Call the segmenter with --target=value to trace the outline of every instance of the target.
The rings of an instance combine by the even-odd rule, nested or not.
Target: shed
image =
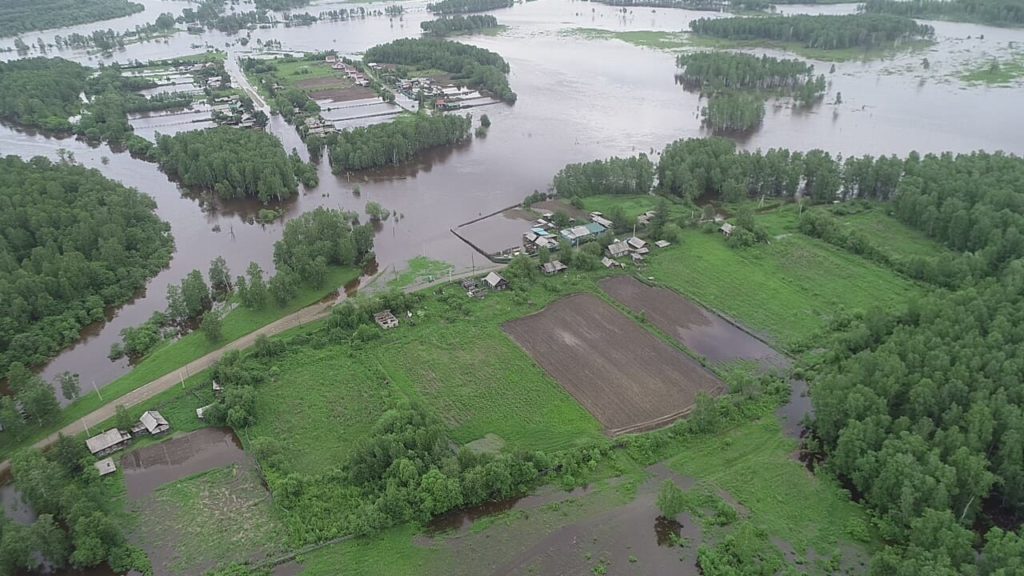
[[[631,250],[639,250],[645,248],[646,242],[643,240],[634,236],[630,238],[626,241],[628,245]]]
[[[398,326],[399,322],[397,318],[392,313],[389,309],[375,314],[374,315],[374,321],[383,329],[387,330]]]
[[[99,473],[100,477],[116,472],[117,469],[111,457],[109,457],[98,461],[94,463],[94,466]]]
[[[541,269],[544,274],[549,276],[557,274],[563,272],[569,268],[561,262],[557,260],[552,261],[548,262],[541,265]]]
[[[721,225],[720,230],[724,236],[729,237],[731,236],[734,230],[734,226],[727,222]]]
[[[484,282],[493,290],[505,290],[508,286],[508,281],[495,272],[491,272],[484,278]]]
[[[591,221],[606,228],[613,228],[614,224],[612,221],[598,214],[591,214]]]
[[[644,261],[644,256],[638,253],[632,253],[631,255],[632,261],[636,264],[638,264]]]
[[[659,240],[654,243],[656,247],[661,248],[666,248],[670,246],[671,244],[670,242],[663,240]]]
[[[98,435],[91,438],[87,439],[86,444],[91,453],[98,456],[103,456],[111,453],[121,448],[131,440],[131,434],[119,430],[115,428]]]
[[[601,261],[602,265],[607,268],[611,269],[612,268],[621,267],[620,263],[607,257],[603,257]]]
[[[204,415],[208,409],[210,409],[216,403],[212,403],[205,406],[196,409],[196,415],[199,420],[204,420]]]
[[[626,255],[629,251],[629,245],[625,242],[616,242],[611,244],[607,247],[606,251],[609,257],[613,258],[617,258]]]
[[[139,421],[141,425],[137,425],[133,430],[138,429],[139,432],[145,431],[151,435],[157,435],[162,434],[170,430],[170,426],[167,420],[157,411],[147,411],[142,414]]]
[[[212,382],[212,389],[215,395],[219,395],[223,392],[223,387],[214,380]]]

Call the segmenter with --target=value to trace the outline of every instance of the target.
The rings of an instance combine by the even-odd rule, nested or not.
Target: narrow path
[[[71,436],[83,433],[95,435],[102,432],[97,426],[116,415],[117,406],[122,405],[128,408],[138,405],[181,383],[182,379],[209,368],[227,353],[236,350],[241,350],[250,346],[261,336],[273,336],[289,330],[327,317],[334,306],[345,298],[327,304],[317,303],[297,311],[236,340],[210,353],[183,366],[177,370],[154,380],[124,395],[119,397],[35,443],[32,448],[43,449],[55,443],[61,434]],[[432,282],[414,284],[405,288],[405,292],[410,293],[452,281],[502,268],[504,266],[489,266],[449,277],[440,278]],[[0,476],[10,471],[10,460],[4,460],[0,465]]]

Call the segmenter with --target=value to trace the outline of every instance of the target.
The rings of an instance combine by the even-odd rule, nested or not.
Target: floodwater
[[[502,35],[458,38],[499,53],[511,64],[510,84],[520,97],[514,106],[503,104],[470,110],[477,117],[486,112],[493,123],[486,138],[426,154],[406,166],[351,176],[333,176],[325,160],[319,168],[321,186],[279,206],[289,219],[319,206],[363,212],[366,203],[373,200],[401,215],[383,224],[374,249],[382,268],[401,267],[412,257],[421,255],[455,264],[457,272],[471,268],[477,255],[448,231],[451,227],[516,203],[534,190],[548,190],[552,175],[566,163],[659,150],[674,139],[704,135],[698,115],[700,96],[683,91],[675,82],[674,55],[612,40],[590,40],[566,32],[574,28],[679,31],[693,19],[715,15],[682,10],[637,8],[624,13],[614,7],[567,0],[539,0],[492,12],[509,30]],[[965,24],[936,22],[938,44],[924,52],[875,61],[838,63],[825,102],[842,92],[842,105],[821,104],[808,110],[770,103],[763,128],[739,143],[746,148],[788,147],[795,149],[820,148],[843,155],[1000,149],[1024,154],[1024,114],[1020,114],[1023,88],[966,87],[954,76],[962,67],[1011,50],[1010,42],[1024,43],[1024,31]],[[255,202],[220,202],[184,193],[153,165],[69,139],[59,140],[0,126],[0,154],[55,157],[61,147],[74,152],[77,161],[156,198],[159,216],[171,223],[177,249],[173,261],[132,302],[111,313],[108,322],[85,329],[81,340],[52,361],[42,372],[49,381],[64,370],[79,373],[85,390],[102,387],[130,369],[126,361],[110,362],[105,356],[123,328],[139,324],[164,305],[167,284],[179,282],[191,269],[207,270],[210,259],[222,255],[236,275],[254,260],[270,273],[273,243],[281,236],[283,221],[264,226],[251,221],[259,207]],[[260,40],[279,40],[286,51],[333,49],[350,56],[379,43],[419,34],[419,23],[430,17],[422,0],[403,3],[406,13],[400,18],[377,17],[291,28],[275,27],[251,31],[248,51]],[[212,47],[230,51],[229,70],[237,76],[238,37],[214,31],[196,35],[182,33],[165,40],[137,43],[109,57],[71,50],[49,52],[85,63],[161,59],[190,54]],[[187,2],[147,0],[145,13],[101,24],[120,31],[154,20],[161,11],[180,12]],[[290,149],[306,153],[293,128],[273,117],[269,129]],[[95,24],[26,35],[26,41],[93,30],[102,26]],[[783,8],[788,11],[851,11],[854,5]],[[329,1],[308,8],[311,13],[349,5]],[[829,63],[814,62],[819,72],[828,73]],[[931,68],[923,70],[921,58],[928,57]],[[1,39],[0,47],[13,45],[13,39]]]
[[[128,498],[138,500],[148,495],[161,486],[183,478],[232,464],[247,464],[251,461],[244,451],[239,440],[231,430],[226,428],[204,428],[186,435],[126,453],[119,464],[123,468]]]

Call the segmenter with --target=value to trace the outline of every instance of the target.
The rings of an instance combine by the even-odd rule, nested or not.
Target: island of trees
[[[735,0],[728,2],[721,0],[593,0],[602,4],[626,8],[635,7],[672,8],[699,11],[713,11],[718,12],[732,10],[763,11],[771,8],[771,3],[766,0]]]
[[[705,123],[717,132],[743,132],[756,128],[761,124],[764,114],[764,98],[772,96],[790,96],[803,105],[808,105],[820,99],[826,88],[824,75],[813,76],[813,66],[802,61],[727,52],[702,52],[691,54],[683,54],[677,57],[677,64],[682,70],[676,77],[687,89],[699,90],[708,96],[708,104],[702,111]]]
[[[429,4],[427,7],[430,12],[438,14],[459,14],[485,11],[511,7],[514,4],[514,0],[442,0],[438,2]]]
[[[510,68],[507,62],[498,54],[488,50],[464,44],[436,38],[422,38],[418,39],[401,39],[385,44],[376,46],[367,50],[364,57],[367,62],[393,64],[425,70],[430,69],[442,70],[451,74],[454,81],[464,83],[468,86],[485,90],[502,100],[511,103],[516,101],[516,95],[509,86],[507,76]]]
[[[863,6],[864,12],[871,14],[886,14],[918,18],[973,22],[999,26],[1024,26],[1024,2],[1016,0],[914,0],[905,2],[897,0],[867,0]]]
[[[633,195],[649,193],[654,181],[654,165],[645,153],[636,157],[622,158],[614,157],[607,159],[566,165],[554,176],[553,185],[557,194],[565,198],[582,197],[597,194],[620,194]]]
[[[12,362],[32,366],[41,364],[78,338],[80,329],[90,323],[103,320],[105,309],[127,302],[158,271],[169,262],[173,246],[168,226],[154,214],[156,205],[150,197],[109,180],[96,171],[39,158],[26,162],[12,156],[0,160],[0,345],[0,373],[6,373]]]
[[[803,15],[772,17],[739,17],[715,19],[702,18],[689,23],[692,31],[699,35],[738,41],[768,41],[798,44],[806,48],[837,50],[856,48],[866,50],[891,47],[914,40],[932,38],[934,29],[902,16],[857,14],[852,15]]]
[[[142,4],[125,0],[6,0],[0,4],[0,37],[17,35],[32,31],[57,28],[111,19],[130,15],[145,10]]]
[[[471,115],[461,116],[450,114],[429,114],[422,112],[400,117],[393,122],[338,132],[327,137],[330,164],[334,173],[398,165],[411,159],[419,152],[430,148],[454,144],[463,141],[469,137],[472,122]]]
[[[298,180],[309,186],[316,186],[315,168],[305,165],[295,154],[290,158],[285,152],[279,140],[271,134],[257,130],[245,130],[229,127],[219,127],[198,131],[184,132],[171,136],[164,135],[159,138],[154,152],[161,167],[170,177],[190,189],[212,193],[223,199],[253,197],[265,203],[287,199],[296,194]]]
[[[439,37],[456,34],[466,34],[498,27],[498,21],[494,16],[473,14],[468,16],[459,15],[439,18],[435,20],[421,22],[421,28],[426,34]]]

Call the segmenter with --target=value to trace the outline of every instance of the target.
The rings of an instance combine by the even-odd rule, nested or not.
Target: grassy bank
[[[560,35],[577,37],[589,40],[618,40],[641,47],[663,50],[675,50],[690,47],[690,34],[680,32],[644,31],[614,31],[591,28],[574,28],[561,31]]]
[[[978,63],[960,73],[960,79],[969,84],[980,84],[992,86],[1012,86],[1024,78],[1024,54],[1019,53],[1012,57],[1000,59],[993,59]]]
[[[893,47],[867,49],[859,48],[838,49],[830,50],[806,47],[802,42],[786,42],[767,40],[734,40],[715,38],[690,34],[688,39],[690,47],[706,49],[769,49],[789,52],[808,59],[830,62],[861,61],[879,59],[903,53],[920,51],[933,45],[935,41],[925,40],[919,40]]]
[[[356,269],[334,267],[329,269],[324,288],[302,287],[294,298],[282,307],[271,304],[261,310],[251,310],[238,306],[223,319],[222,339],[216,343],[210,342],[202,332],[194,332],[176,341],[165,343],[147,356],[129,373],[101,388],[99,393],[89,392],[87,387],[83,386],[84,395],[62,411],[59,419],[52,424],[35,430],[18,440],[0,434],[0,457],[6,458],[15,450],[30,445],[91,412],[160,377],[179,369],[185,365],[210,353],[235,340],[316,302],[358,276],[360,272]]]

